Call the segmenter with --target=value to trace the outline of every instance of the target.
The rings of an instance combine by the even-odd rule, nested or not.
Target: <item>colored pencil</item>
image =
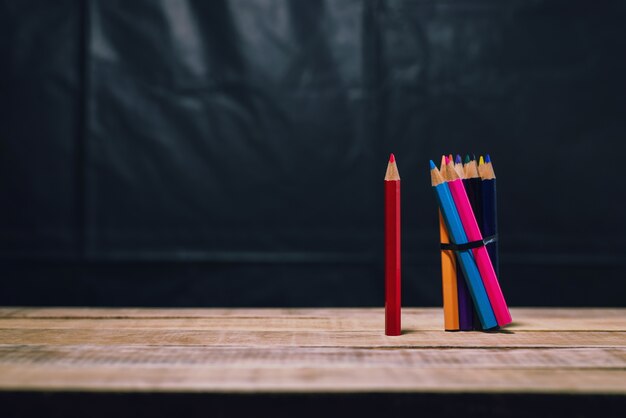
[[[489,329],[497,326],[497,322],[471,251],[472,250],[465,250],[463,251],[458,251],[458,263],[465,274],[466,281],[476,307],[481,324],[484,329]],[[431,182],[435,191],[441,212],[451,239],[456,244],[463,244],[467,243],[467,237],[465,233],[451,194],[448,185],[431,159],[430,164]]]
[[[459,324],[459,311],[458,276],[462,278],[463,274],[458,265],[456,254],[451,250],[441,252],[441,263],[442,261],[441,271],[442,275],[441,279],[446,282],[443,288],[444,296],[444,305],[443,309],[444,325],[446,331],[457,331],[460,329]],[[439,210],[439,227],[442,244],[450,243],[450,236],[445,223],[441,214],[441,210]],[[441,155],[441,167],[445,166],[446,162],[447,156]],[[441,232],[443,227],[446,236]],[[444,268],[444,259],[447,264]]]
[[[474,330],[473,320],[474,308],[471,296],[467,287],[462,270],[457,269],[456,273],[457,277],[457,294],[458,304],[459,326],[459,330],[464,331]],[[463,168],[460,155],[457,155],[454,168],[457,174],[463,175]],[[442,167],[441,173],[446,181],[452,180],[447,175],[449,170]],[[453,164],[450,160],[449,165]]]
[[[388,164],[384,181],[385,187],[385,334],[391,336],[396,336],[401,334],[401,232],[401,215],[400,198],[401,194],[400,183],[400,178],[394,155],[391,154]]]
[[[482,223],[481,230],[484,236],[497,236],[497,210],[496,187],[496,178],[492,163],[488,153],[484,163],[478,166],[478,170],[481,180],[481,199],[483,203],[482,210]],[[487,248],[496,272],[499,278],[499,251],[498,240],[488,244]]]
[[[478,174],[477,165],[475,158],[471,158],[468,154],[465,161],[463,182],[471,205],[480,228],[484,235],[481,224],[482,222],[482,203],[481,180]],[[478,321],[474,321],[474,325],[475,329],[480,329]]]
[[[444,327],[445,331],[457,331],[460,329],[459,322],[457,279],[457,267],[454,252],[451,250],[441,250],[441,257],[442,283],[443,293]],[[439,211],[440,242],[445,244],[450,243],[449,236],[441,211]]]
[[[498,282],[489,254],[483,245],[472,250],[477,265],[499,326],[503,326],[508,324],[512,321],[510,313]],[[477,223],[462,182],[454,170],[448,169],[453,180],[446,182],[449,188],[460,217],[463,227],[469,241],[481,241],[483,238]]]

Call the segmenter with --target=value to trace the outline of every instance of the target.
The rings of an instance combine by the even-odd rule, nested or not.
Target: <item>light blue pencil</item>
[[[493,310],[491,306],[481,277],[470,249],[457,252],[461,267],[464,273],[468,287],[476,308],[479,319],[483,328],[486,329],[497,327],[497,322]],[[432,160],[430,162],[431,182],[436,194],[443,217],[449,232],[451,240],[457,245],[467,243],[468,241],[450,191],[441,174]]]

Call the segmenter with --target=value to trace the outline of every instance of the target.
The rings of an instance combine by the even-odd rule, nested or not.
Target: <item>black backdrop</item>
[[[624,2],[460,0],[382,1],[349,0],[307,1],[147,1],[0,1],[0,304],[208,306],[382,306],[383,295],[382,183],[389,151],[396,153],[403,182],[403,297],[405,305],[441,304],[436,206],[428,178],[428,160],[449,152],[491,153],[498,177],[501,242],[501,285],[511,305],[625,305],[626,224],[623,206],[622,162],[626,148],[626,8]]]

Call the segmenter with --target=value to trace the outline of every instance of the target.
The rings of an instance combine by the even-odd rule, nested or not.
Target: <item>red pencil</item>
[[[400,213],[400,179],[394,155],[391,153],[385,177],[385,334],[391,336],[401,335],[401,250],[400,227],[401,222]]]

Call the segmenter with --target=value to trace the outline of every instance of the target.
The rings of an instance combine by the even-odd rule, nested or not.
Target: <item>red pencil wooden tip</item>
[[[445,156],[445,159],[446,165],[450,163],[450,159],[449,156]]]
[[[395,157],[393,153],[390,154],[389,162],[391,163],[395,162]]]

